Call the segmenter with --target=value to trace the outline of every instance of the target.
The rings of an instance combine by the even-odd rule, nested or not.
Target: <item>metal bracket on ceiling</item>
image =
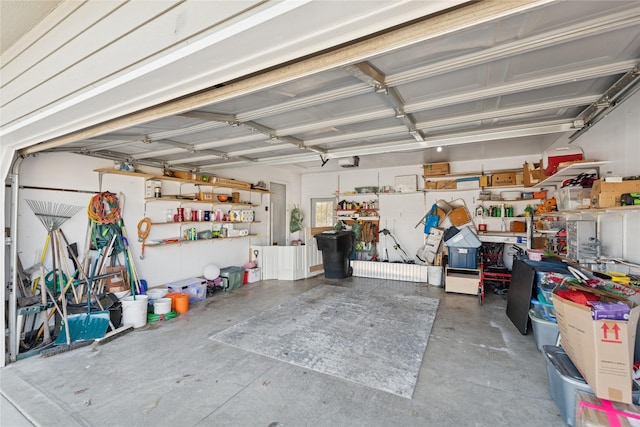
[[[574,122],[582,121],[583,126],[569,137],[569,144],[585,132],[618,105],[625,100],[639,89],[640,77],[640,63],[626,73],[611,86],[604,93],[600,98],[589,106],[580,114]]]
[[[304,141],[288,135],[278,135],[277,130],[252,121],[241,121],[234,115],[200,111],[192,111],[181,114],[182,116],[194,118],[207,121],[216,121],[225,123],[232,127],[239,127],[241,126],[253,132],[258,132],[264,134],[268,139],[265,141],[270,144],[287,143],[299,147],[304,146]]]
[[[421,132],[417,130],[416,122],[412,116],[405,111],[404,101],[397,89],[386,84],[386,76],[366,61],[344,67],[345,71],[374,88],[375,93],[385,95],[382,99],[386,104],[392,107],[396,118],[402,122],[407,128],[410,135],[420,142],[424,141],[424,137]]]

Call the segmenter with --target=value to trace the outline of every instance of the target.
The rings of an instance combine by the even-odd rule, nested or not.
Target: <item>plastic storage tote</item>
[[[189,302],[195,302],[203,300],[206,298],[206,279],[198,278],[191,278],[167,284],[166,286],[170,293],[176,293],[189,294]]]
[[[482,244],[482,243],[477,236],[468,225],[460,229],[459,232],[448,238],[445,234],[445,245],[449,247],[475,248],[479,248]]]
[[[463,247],[448,247],[449,254],[448,263],[450,268],[462,268],[473,269],[477,268],[477,248]]]
[[[557,343],[559,335],[559,328],[556,322],[546,319],[541,308],[535,307],[529,310],[529,316],[531,320],[535,342],[539,351],[543,352],[543,346],[548,345],[555,346]]]
[[[220,276],[222,280],[222,285],[225,290],[232,290],[241,287],[243,283],[245,269],[241,267],[233,267],[227,267],[220,270]]]

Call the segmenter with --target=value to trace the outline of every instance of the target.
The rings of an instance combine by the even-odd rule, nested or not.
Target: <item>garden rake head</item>
[[[34,213],[49,232],[59,228],[66,221],[81,210],[84,207],[58,203],[41,201],[29,200],[27,198],[26,202]]]

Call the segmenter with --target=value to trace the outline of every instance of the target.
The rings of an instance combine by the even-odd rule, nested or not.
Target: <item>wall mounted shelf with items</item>
[[[162,247],[174,245],[178,245],[194,243],[199,243],[211,241],[219,241],[233,239],[237,239],[249,237],[254,237],[258,234],[250,234],[245,236],[220,237],[208,239],[185,240],[183,239],[165,239],[161,241],[152,241],[150,240],[145,243],[145,247]]]
[[[185,204],[204,204],[213,206],[224,205],[222,206],[241,207],[259,207],[260,205],[251,203],[249,202],[245,203],[241,202],[237,203],[230,202],[208,201],[199,200],[195,199],[188,199],[183,197],[173,196],[164,196],[162,197],[148,197],[144,198],[145,202],[167,202]]]
[[[141,178],[156,180],[177,182],[183,184],[189,184],[207,186],[217,188],[231,189],[263,194],[270,194],[269,189],[255,188],[251,188],[251,184],[231,179],[215,177],[208,177],[209,181],[205,181],[193,179],[188,179],[172,176],[167,176],[141,172],[132,172],[124,171],[108,168],[99,168],[93,171],[96,172],[101,176],[104,174],[110,174],[123,175]]]
[[[552,186],[558,188],[565,180],[573,178],[582,173],[585,173],[594,170],[599,174],[599,170],[600,166],[610,163],[607,161],[584,161],[582,162],[575,162],[558,169],[556,173],[550,176],[540,179],[533,178],[533,182],[527,186],[538,187],[547,187]],[[532,171],[527,172],[528,164],[525,163],[524,170],[526,175]],[[532,178],[529,174],[528,179],[529,183]]]
[[[378,210],[378,198],[377,187],[357,187],[354,192],[336,193],[337,203],[337,207],[335,211],[335,216],[340,220],[358,220],[379,221]]]
[[[338,219],[351,220],[357,220],[378,221],[379,219],[378,213],[377,209],[369,209],[351,210],[347,209],[343,210],[341,209],[336,210],[336,215]]]
[[[452,174],[448,173],[449,168],[447,163],[439,163],[435,164],[424,165],[424,192],[439,191],[465,191],[482,189],[486,188],[523,187],[523,177],[522,170],[516,170],[512,169],[491,171],[471,172],[456,174]],[[447,165],[443,168],[439,165]]]
[[[379,187],[368,186],[366,187],[355,187],[354,191],[340,192],[333,193],[337,201],[337,205],[334,216],[336,221],[340,221],[348,226],[352,226],[356,223],[362,224],[362,239],[355,244],[356,255],[357,259],[371,256],[374,252],[375,245],[379,240],[378,231],[380,230],[379,204],[378,193]]]
[[[168,176],[103,168],[94,170],[98,172],[101,187],[103,174],[115,174],[143,178],[145,183],[144,216],[151,219],[150,226],[177,227],[178,236],[172,236],[165,238],[151,238],[145,243],[145,247],[153,247],[198,242],[196,241],[230,239],[252,237],[257,235],[250,232],[251,225],[260,222],[254,220],[256,214],[251,209],[261,205],[251,200],[252,195],[259,194],[261,199],[263,194],[271,194],[267,189],[255,188],[249,183],[224,178],[205,176],[200,177],[186,172],[177,172],[185,176]],[[183,191],[183,186],[191,186],[198,191],[188,193]],[[176,209],[167,209],[161,205],[173,205]],[[197,212],[197,217],[193,218],[190,212]],[[172,184],[176,186],[172,191],[168,191]],[[241,194],[250,199],[241,200]],[[234,226],[245,226],[235,230]],[[212,209],[200,209],[208,206]],[[198,235],[207,237],[198,239]],[[203,191],[203,187],[211,191]],[[152,204],[159,207],[151,208]],[[177,217],[181,212],[182,218]]]

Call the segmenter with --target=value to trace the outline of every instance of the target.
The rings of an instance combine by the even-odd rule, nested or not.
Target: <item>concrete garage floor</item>
[[[506,316],[506,298],[489,293],[482,307],[474,296],[445,293],[442,288],[412,283],[360,278],[333,281],[320,277],[299,281],[266,281],[250,284],[230,293],[218,293],[205,301],[193,304],[188,313],[170,321],[152,323],[98,347],[89,346],[46,358],[34,357],[17,362],[0,370],[0,388],[2,393],[0,425],[87,426],[287,426],[564,426],[548,390],[544,357],[537,349],[532,335],[522,336]],[[284,302],[320,284],[351,287],[384,286],[441,299],[412,400],[252,353],[211,340],[210,336],[252,316]]]

